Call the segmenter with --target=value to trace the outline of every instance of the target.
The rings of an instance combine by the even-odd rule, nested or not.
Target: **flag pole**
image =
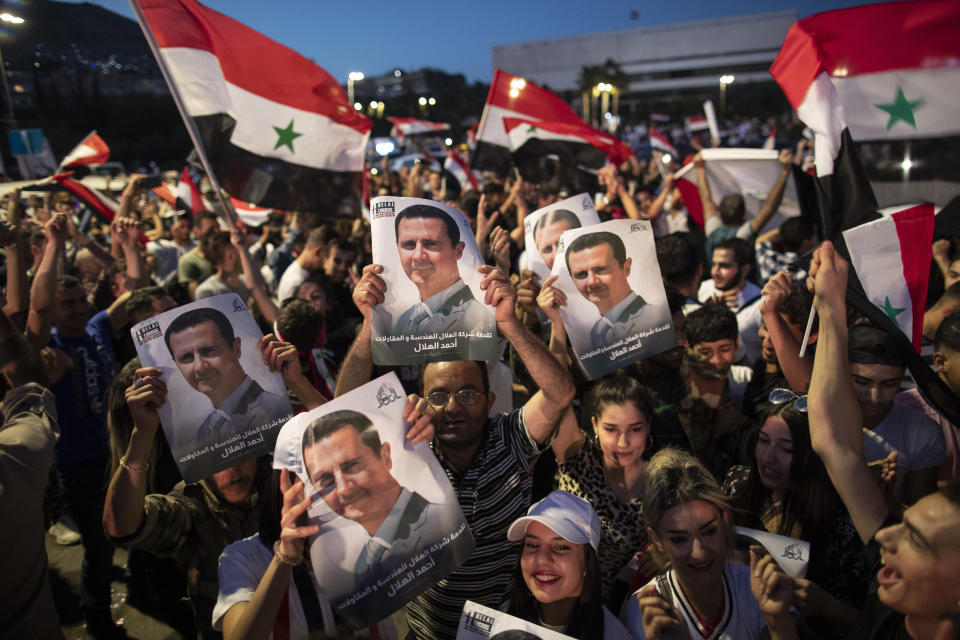
[[[224,196],[218,181],[207,157],[198,131],[195,123],[187,111],[185,104],[161,55],[156,41],[152,32],[149,27],[137,0],[130,0],[131,5],[151,50],[155,57],[164,78],[187,129],[189,135],[199,157],[204,170],[214,189],[218,201],[231,228],[239,227],[239,220],[232,206]]]
[[[805,357],[805,354],[812,330],[813,323],[816,315],[816,311],[815,306],[811,305],[811,309],[809,315],[802,342],[799,353],[801,359]]]

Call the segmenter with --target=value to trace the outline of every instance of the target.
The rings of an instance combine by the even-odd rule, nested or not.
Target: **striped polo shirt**
[[[509,597],[513,575],[519,560],[522,543],[507,541],[507,529],[514,520],[526,514],[532,500],[532,471],[534,461],[550,442],[539,445],[528,433],[523,423],[522,408],[488,420],[482,442],[469,468],[461,475],[444,458],[441,450],[431,443],[432,447],[456,492],[461,509],[476,541],[475,550],[467,562],[412,601],[406,607],[409,625],[419,639],[454,639],[465,600],[469,599],[497,610]]]

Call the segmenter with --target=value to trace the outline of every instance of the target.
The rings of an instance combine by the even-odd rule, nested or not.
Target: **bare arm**
[[[584,433],[579,427],[572,407],[568,406],[560,419],[556,436],[552,442],[551,447],[558,464],[562,463],[577,454],[584,445],[586,437]]]
[[[862,540],[867,543],[880,527],[889,513],[882,491],[873,477],[863,457],[862,414],[853,389],[848,360],[848,336],[845,298],[848,265],[835,251],[831,242],[825,242],[814,254],[807,286],[815,292],[814,304],[820,317],[818,345],[808,399],[811,445],[824,462],[832,482],[848,510]]]
[[[231,233],[231,243],[236,249],[240,260],[245,282],[266,321],[271,324],[275,321],[277,314],[277,307],[267,292],[266,285],[259,270],[246,247],[246,239],[238,228],[232,228]]]
[[[572,378],[560,365],[545,347],[517,318],[514,312],[516,289],[503,274],[492,267],[484,265],[479,268],[485,276],[480,288],[485,292],[485,303],[495,307],[497,326],[500,332],[513,346],[539,389],[536,393],[523,407],[523,414],[526,427],[533,439],[542,443],[547,441],[554,432],[558,421],[574,396],[575,390]]]
[[[57,283],[58,263],[64,246],[67,230],[66,220],[64,214],[57,214],[50,219],[44,227],[47,243],[31,288],[30,308],[27,323],[27,335],[30,342],[37,347],[43,347],[49,342],[54,300]]]
[[[544,283],[537,298],[537,305],[550,320],[552,329],[549,344],[549,351],[564,369],[568,371],[571,364],[567,349],[567,338],[562,317],[558,308],[566,305],[565,294],[552,286],[559,276],[551,276]]]
[[[790,386],[795,392],[802,393],[809,388],[813,367],[813,358],[808,355],[801,359],[799,355],[800,344],[777,310],[779,303],[790,294],[792,283],[792,275],[786,271],[781,271],[773,276],[763,288],[760,310],[763,321],[776,350],[780,367]]]
[[[123,461],[124,465],[118,466],[110,481],[104,506],[103,523],[105,531],[112,537],[124,537],[132,535],[138,531],[143,523],[150,453],[159,423],[158,409],[166,401],[167,385],[160,379],[161,369],[147,367],[136,370],[134,383],[125,392],[127,404],[134,422],[134,426]]]
[[[756,234],[765,227],[774,213],[778,210],[783,198],[786,184],[791,172],[792,155],[789,150],[785,149],[780,151],[778,159],[781,165],[781,172],[772,188],[768,193],[764,202],[757,214],[749,223],[754,234]]]
[[[3,312],[9,315],[14,315],[27,310],[29,305],[28,292],[28,284],[26,260],[26,242],[19,230],[22,211],[19,190],[15,189],[8,194],[7,215],[7,220],[9,224],[9,234],[3,233],[8,240],[4,241],[7,262],[6,301],[3,307]]]
[[[700,153],[697,153],[693,159],[697,176],[698,189],[701,200],[704,220],[719,214],[719,210],[713,200],[704,162]]]
[[[510,237],[516,244],[521,251],[524,248],[525,238],[524,226],[525,218],[530,214],[525,200],[520,192],[523,190],[524,184],[522,178],[518,177],[514,184],[514,191],[516,191],[516,196],[515,201],[517,213],[517,225],[514,229],[510,231]]]
[[[383,302],[387,285],[379,275],[382,271],[381,265],[366,265],[363,270],[363,275],[354,290],[353,300],[363,316],[363,323],[341,366],[337,379],[335,397],[338,397],[370,381],[373,371],[371,342],[372,336],[372,308]]]
[[[651,204],[646,214],[647,220],[653,220],[661,214],[665,205],[667,199],[674,188],[676,178],[672,172],[665,176],[663,183],[663,187],[660,192]]]
[[[294,393],[308,411],[313,409],[325,403],[326,399],[306,378],[303,374],[300,365],[296,346],[292,344],[279,340],[272,334],[267,334],[258,342],[258,349],[262,354],[264,362],[271,372],[279,372],[288,390]]]

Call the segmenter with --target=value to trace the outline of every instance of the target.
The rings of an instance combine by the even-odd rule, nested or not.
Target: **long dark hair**
[[[601,578],[596,550],[589,544],[584,544],[585,562],[585,573],[580,597],[565,634],[583,640],[603,637],[604,626],[604,618],[601,593]],[[536,624],[540,623],[538,602],[526,586],[519,561],[515,570],[508,611],[511,614]]]
[[[800,528],[799,537],[812,543],[813,548],[825,548],[819,542],[833,534],[832,527],[840,502],[822,461],[812,450],[807,414],[797,410],[790,404],[773,406],[764,413],[760,425],[751,436],[747,455],[750,463],[750,472],[742,498],[737,501],[738,510],[744,510],[763,527],[759,520],[766,502],[771,498],[771,491],[761,483],[756,455],[756,444],[760,429],[769,418],[778,417],[786,423],[790,431],[793,444],[793,450],[789,475],[790,484],[785,491],[779,525],[774,533],[792,537],[795,526]]]

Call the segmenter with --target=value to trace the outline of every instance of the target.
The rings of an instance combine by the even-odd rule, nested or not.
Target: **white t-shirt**
[[[222,630],[223,619],[227,611],[236,604],[250,601],[273,558],[273,552],[264,545],[257,534],[250,537],[227,545],[221,555],[219,565],[219,594],[213,613],[213,628],[218,631]],[[288,587],[288,603],[290,640],[307,640],[309,636],[308,626],[297,588],[291,575]],[[397,636],[393,620],[389,618],[377,624],[377,637],[392,640],[396,640]],[[368,638],[373,637],[367,629],[351,633],[344,629],[341,634],[334,637],[357,638]],[[333,610],[323,597],[319,598],[325,619],[333,619]]]
[[[304,269],[295,259],[283,273],[277,286],[277,303],[280,304],[288,298],[293,296],[297,288],[309,275],[309,271]]]
[[[748,304],[755,300],[760,296],[761,290],[756,284],[746,281],[743,289],[738,293],[733,305],[730,307],[735,313]],[[703,281],[698,290],[698,298],[701,302],[705,303],[713,297],[717,292],[715,284],[712,278]]]
[[[704,629],[676,580],[672,569],[667,571],[667,577],[670,588],[673,604],[686,624],[690,638],[701,638],[705,640],[759,640],[766,625],[766,621],[753,595],[750,585],[750,570],[748,566],[728,562],[723,572],[724,596],[723,613],[718,624],[708,635],[704,635]],[[635,640],[647,640],[643,627],[642,615],[635,592],[626,602],[621,613],[620,618]],[[655,577],[647,584],[656,584]]]
[[[888,416],[871,431],[864,433],[864,455],[867,462],[883,459],[894,450],[898,452],[894,494],[899,500],[904,498],[906,472],[940,466],[945,456],[946,446],[942,430],[939,425],[922,413],[895,402]]]

